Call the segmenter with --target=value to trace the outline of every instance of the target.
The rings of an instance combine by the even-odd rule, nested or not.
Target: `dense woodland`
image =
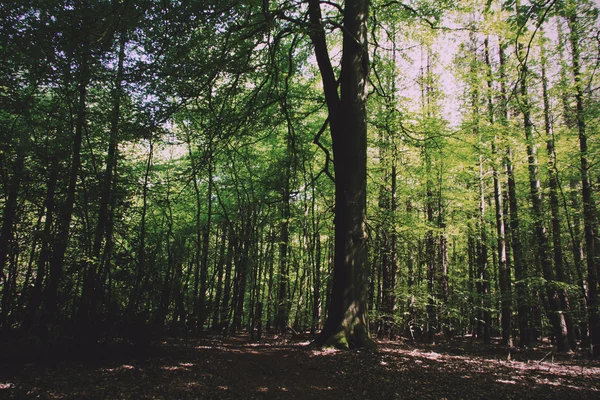
[[[316,343],[348,347],[373,345],[369,337],[406,337],[426,343],[463,334],[486,343],[499,336],[503,346],[528,346],[548,338],[560,352],[581,349],[600,355],[600,238],[598,233],[600,77],[600,27],[596,5],[590,0],[473,1],[303,0],[4,0],[0,5],[0,329],[5,337],[19,338],[32,346],[68,344],[86,346],[113,340],[141,341],[148,335],[195,336],[207,331],[227,333],[244,331],[256,338],[265,332],[321,332]]]

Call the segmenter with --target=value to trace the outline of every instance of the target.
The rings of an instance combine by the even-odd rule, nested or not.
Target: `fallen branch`
[[[542,358],[542,359],[538,361],[538,364],[542,364],[540,363],[543,362],[549,355],[553,354],[553,350],[549,352]]]

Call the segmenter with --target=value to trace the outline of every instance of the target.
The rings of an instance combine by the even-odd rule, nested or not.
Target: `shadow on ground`
[[[396,342],[380,342],[377,352],[320,350],[308,347],[308,342],[295,342],[272,339],[262,343],[251,342],[241,336],[224,338],[211,335],[202,339],[183,341],[167,341],[156,344],[142,352],[132,352],[125,347],[108,348],[103,355],[92,360],[70,360],[23,363],[0,363],[0,398],[17,399],[255,399],[265,398],[280,399],[443,399],[590,399],[600,399],[600,362],[585,359],[561,360],[551,358],[516,361],[499,354],[480,354],[460,346],[413,346]]]

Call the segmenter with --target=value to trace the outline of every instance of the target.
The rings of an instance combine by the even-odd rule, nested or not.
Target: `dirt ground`
[[[600,399],[600,360],[593,360],[581,355],[557,355],[544,348],[514,351],[510,353],[497,347],[472,344],[468,339],[458,339],[442,345],[427,345],[398,341],[378,341],[378,351],[370,352],[357,350],[343,351],[315,349],[309,346],[308,340],[299,341],[273,336],[258,343],[240,335],[232,337],[210,336],[192,340],[166,340],[143,349],[114,344],[92,358],[72,357],[57,361],[13,362],[0,361],[0,399],[320,399]]]

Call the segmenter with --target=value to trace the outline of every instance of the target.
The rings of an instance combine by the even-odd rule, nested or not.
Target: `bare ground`
[[[397,341],[379,341],[376,352],[323,350],[309,347],[307,342],[271,337],[261,342],[252,342],[245,336],[224,337],[208,336],[203,338],[186,340],[167,340],[142,349],[121,345],[108,347],[91,359],[73,358],[58,361],[4,362],[0,354],[0,399],[331,399],[600,399],[600,362],[580,355],[557,355],[543,348],[512,352],[509,359],[507,351],[494,346],[485,346],[460,339],[441,345],[426,345]]]

